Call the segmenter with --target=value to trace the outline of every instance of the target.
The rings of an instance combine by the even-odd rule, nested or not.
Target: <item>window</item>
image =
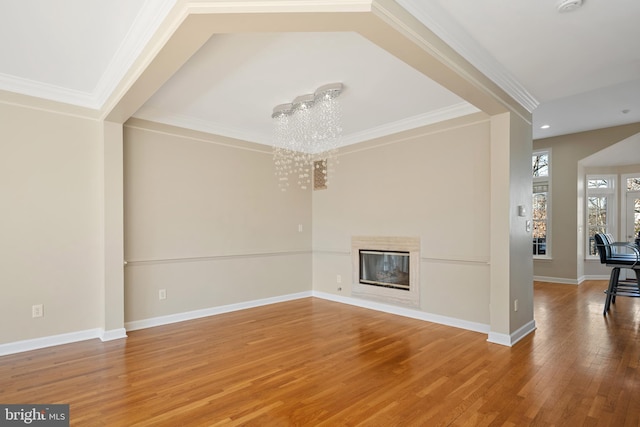
[[[534,178],[549,177],[549,152],[540,152],[538,153],[534,153],[532,157],[532,173]]]
[[[533,236],[533,256],[550,256],[550,223],[549,219],[550,207],[550,151],[533,152],[532,161],[533,191],[532,208]]]
[[[621,217],[622,221],[621,228],[629,241],[637,241],[640,236],[640,176],[636,175],[627,175],[623,176],[623,182],[626,182],[626,190],[623,201],[624,205]]]
[[[597,257],[597,249],[595,244],[594,235],[598,233],[610,233],[614,234],[614,224],[616,200],[615,185],[615,176],[587,176],[586,183],[586,209],[587,257]]]
[[[640,177],[630,177],[632,178],[627,178],[627,190],[628,192],[635,191],[640,191]]]
[[[547,221],[548,217],[547,213],[548,199],[548,189],[547,185],[534,185],[533,192],[533,203],[532,207],[533,213],[533,255],[546,255],[547,227]]]

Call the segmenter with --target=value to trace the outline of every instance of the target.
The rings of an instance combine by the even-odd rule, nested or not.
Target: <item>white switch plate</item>
[[[526,232],[531,232],[531,220],[526,220]]]
[[[166,289],[160,289],[159,292],[159,300],[165,300],[167,297],[166,293]]]

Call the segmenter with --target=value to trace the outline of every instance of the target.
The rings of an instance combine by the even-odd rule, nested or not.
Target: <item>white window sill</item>
[[[553,258],[550,256],[533,256],[533,260],[536,261],[543,261],[545,262],[552,261]]]

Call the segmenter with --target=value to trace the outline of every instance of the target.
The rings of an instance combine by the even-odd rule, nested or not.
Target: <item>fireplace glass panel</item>
[[[409,273],[409,252],[386,251],[360,250],[360,283],[369,285],[386,287],[404,290],[410,290]]]

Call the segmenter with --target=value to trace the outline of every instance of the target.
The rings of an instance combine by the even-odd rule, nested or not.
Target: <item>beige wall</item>
[[[109,122],[102,122],[103,178],[103,213],[102,217],[104,242],[103,256],[104,262],[103,315],[103,339],[114,339],[123,337],[126,333],[124,326],[124,265],[123,200],[123,125]]]
[[[552,260],[534,260],[534,277],[564,280],[570,283],[577,283],[587,272],[584,265],[583,209],[584,201],[584,189],[582,181],[584,176],[584,168],[578,164],[580,160],[609,146],[640,132],[640,124],[627,125],[537,140],[534,141],[533,151],[551,148],[552,152],[551,166],[552,182],[551,210],[552,226]]]
[[[124,145],[125,197],[125,257],[128,262],[125,272],[125,318],[128,322],[311,290],[311,201],[309,192],[279,190],[274,175],[271,151],[268,147],[141,121],[132,120],[125,126]],[[158,289],[167,289],[167,300],[158,299]],[[300,224],[304,231],[297,231]]]
[[[0,103],[0,193],[2,197],[2,220],[0,224],[0,284],[2,291],[0,302],[0,344],[29,339],[102,327],[102,200],[102,166],[101,129],[97,121],[13,105]],[[31,307],[35,304],[44,304],[44,317],[32,319]]]
[[[484,324],[489,324],[489,172],[489,141],[490,125],[487,115],[478,114],[397,135],[392,141],[372,141],[344,149],[328,190],[313,192],[313,290],[349,297],[352,272],[350,253],[352,236],[413,236],[421,238],[420,291],[420,309],[426,312]],[[343,284],[336,284],[337,275],[341,275]]]
[[[104,219],[107,212],[116,224],[120,205],[104,199],[118,194],[118,168],[109,169],[107,157],[124,158],[124,183],[125,257],[124,320],[128,322],[311,290],[348,295],[348,286],[337,292],[336,274],[348,284],[351,277],[350,242],[351,235],[380,235],[417,236],[421,238],[421,311],[488,325],[489,321],[490,280],[489,275],[490,119],[482,113],[403,133],[389,143],[377,140],[344,149],[330,189],[312,193],[278,191],[273,174],[270,148],[136,120],[125,125],[122,155],[117,148],[119,125],[0,104],[3,119],[1,135],[17,143],[2,145],[2,186],[9,205],[3,232],[1,281],[10,292],[2,301],[0,343],[4,343],[97,328],[118,329],[122,306],[118,289],[105,286],[106,264],[117,274],[116,240],[104,235],[113,227]],[[44,303],[45,318],[31,319],[31,305]],[[158,300],[158,289],[167,289],[167,300]]]
[[[531,206],[532,200],[531,196],[532,178],[530,170],[532,149],[532,126],[511,113],[509,127],[511,137],[509,163],[510,176],[509,181],[510,201],[508,210],[510,224],[509,265],[509,300],[505,308],[510,313],[509,320],[509,332],[513,332],[526,325],[534,319],[533,308],[533,288],[532,284],[533,270],[533,263],[531,259],[531,248],[532,234],[527,228],[526,221],[532,219]],[[524,206],[526,214],[520,217],[518,213],[518,206]],[[516,312],[514,302],[518,300],[518,309]]]
[[[531,175],[528,171],[531,153],[531,125],[512,113],[504,113],[491,117],[491,173],[490,260],[490,297],[491,331],[488,340],[496,342],[510,341],[533,330],[532,262],[528,249],[531,239],[531,233],[526,228],[526,220],[530,219],[531,193]],[[523,206],[527,213],[522,217],[518,215],[518,206]],[[518,311],[515,310],[515,299],[518,299]]]

